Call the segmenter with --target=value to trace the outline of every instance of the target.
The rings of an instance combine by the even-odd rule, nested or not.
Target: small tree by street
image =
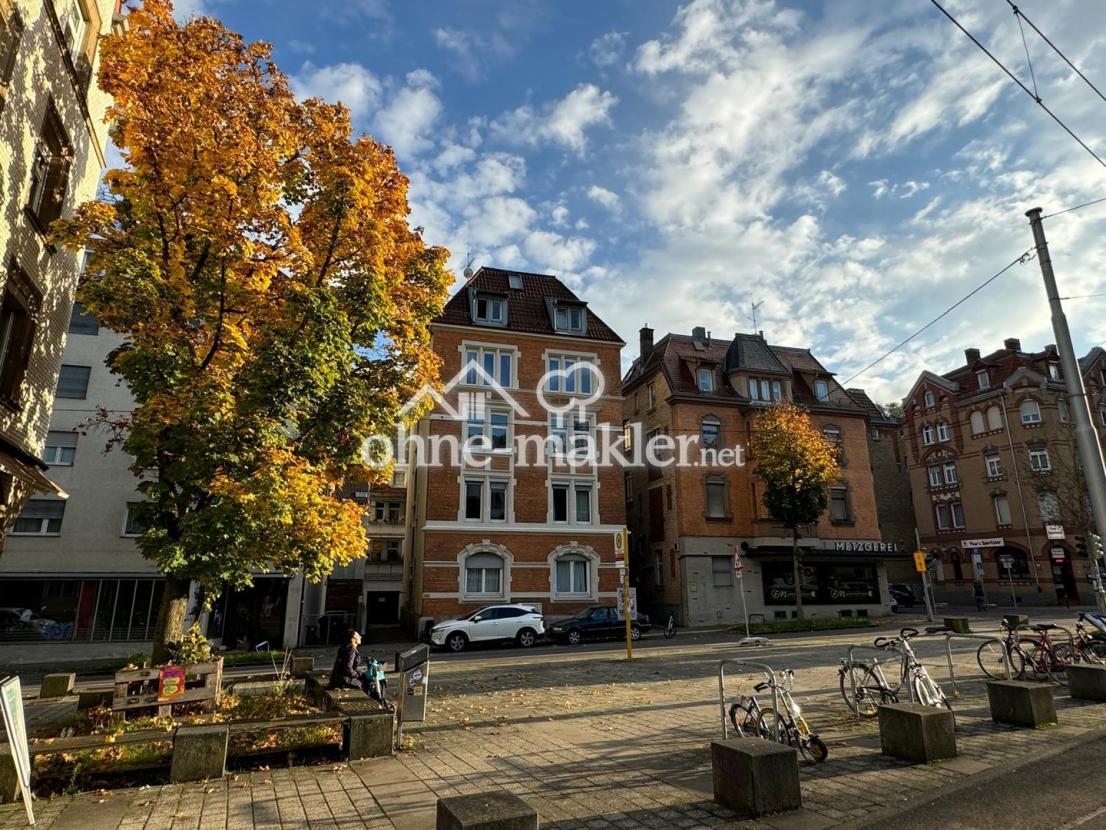
[[[756,418],[750,442],[750,456],[755,465],[756,475],[764,482],[763,505],[771,517],[791,531],[792,539],[793,574],[797,617],[803,619],[800,551],[798,543],[800,526],[816,523],[829,505],[829,490],[839,477],[836,449],[828,442],[807,413],[792,404],[774,406]]]
[[[146,0],[129,14],[130,33],[102,38],[99,85],[113,97],[109,132],[128,167],[107,173],[105,200],[82,206],[73,219],[55,225],[55,238],[92,254],[78,297],[102,324],[126,337],[107,362],[133,393],[136,409],[128,414],[101,412],[99,418],[131,457],[145,498],[140,549],[167,577],[155,633],[154,658],[162,658],[166,642],[181,639],[191,580],[198,580],[210,600],[224,590],[250,585],[254,573],[301,571],[315,581],[366,552],[361,507],[337,495],[344,480],[372,478],[360,455],[365,436],[391,433],[400,406],[415,390],[438,379],[438,363],[429,345],[429,321],[440,309],[452,280],[444,267],[447,251],[427,246],[408,222],[407,183],[390,150],[367,137],[353,138],[347,109],[314,99],[298,103],[263,43],[250,44],[209,17],[177,25],[168,0]]]

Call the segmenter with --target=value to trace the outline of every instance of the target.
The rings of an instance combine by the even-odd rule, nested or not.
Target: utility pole
[[[1091,508],[1098,534],[1106,534],[1106,468],[1099,439],[1093,425],[1080,370],[1074,349],[1069,328],[1060,300],[1042,222],[1040,207],[1027,211],[1026,215],[1030,221],[1039,262],[1051,311],[1051,317],[1067,391],[1068,408],[1075,428],[1076,443],[1088,488]]]

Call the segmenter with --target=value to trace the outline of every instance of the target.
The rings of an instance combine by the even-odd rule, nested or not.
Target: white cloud
[[[541,143],[552,143],[573,151],[578,155],[584,155],[587,142],[586,133],[590,128],[611,124],[609,113],[619,100],[613,94],[589,83],[579,85],[562,99],[548,103],[538,111],[527,104],[503,115],[491,124],[491,132],[499,139],[510,143],[535,145]]]
[[[626,47],[626,32],[611,31],[595,39],[591,44],[588,51],[589,56],[594,64],[601,68],[612,66],[622,58]]]
[[[620,207],[620,197],[615,193],[603,187],[596,185],[592,185],[587,192],[588,198],[611,211],[618,211]]]
[[[423,68],[408,73],[406,80],[406,85],[398,90],[383,108],[378,111],[374,119],[374,127],[380,138],[392,146],[400,158],[411,158],[433,147],[433,141],[427,137],[442,111],[442,104],[436,93],[438,82],[430,72]]]
[[[486,75],[489,62],[512,57],[516,52],[516,46],[499,31],[464,30],[455,28],[436,28],[433,32],[435,43],[452,55],[455,67],[459,73],[469,81],[478,81]]]
[[[929,182],[910,180],[892,183],[887,179],[880,179],[868,183],[873,189],[873,198],[878,199],[888,196],[892,198],[907,199],[922,191],[927,190],[930,186]]]
[[[829,170],[822,170],[818,177],[818,182],[822,185],[835,197],[839,196],[848,188],[844,181]]]
[[[309,61],[304,63],[299,72],[289,77],[292,90],[301,98],[317,97],[332,102],[339,101],[347,106],[353,120],[361,119],[377,106],[382,92],[382,84],[373,73],[358,63],[342,63],[326,66],[317,66]]]

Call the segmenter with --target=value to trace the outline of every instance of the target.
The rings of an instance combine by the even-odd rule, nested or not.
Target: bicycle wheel
[[[1093,638],[1082,645],[1081,651],[1086,661],[1091,662],[1106,663],[1106,642],[1097,638]]]
[[[828,748],[824,742],[816,735],[811,735],[801,741],[801,750],[802,754],[817,763],[821,763],[825,761],[828,756]]]
[[[1003,657],[1004,653],[1009,657],[1012,679],[1022,676],[1025,669],[1024,658],[1018,650],[1008,651],[1006,647],[993,642],[984,642],[977,651],[977,661],[984,674],[993,679],[1006,679],[1006,669]]]
[[[758,731],[761,737],[787,745],[791,744],[789,730],[785,721],[772,707],[762,708],[758,721]]]
[[[940,685],[926,673],[922,673],[913,675],[911,682],[915,700],[922,705],[947,708],[951,713],[952,709],[951,704]]]
[[[1031,647],[1027,655],[1027,662],[1035,676],[1045,680],[1050,680],[1061,685],[1066,685],[1066,666],[1058,657],[1053,647],[1044,644],[1036,641]]]
[[[878,712],[878,706],[882,703],[895,702],[895,695],[883,687],[874,671],[867,664],[855,663],[847,666],[840,671],[840,688],[842,697],[855,716],[863,718],[875,718]]]
[[[756,719],[752,717],[751,711],[737,702],[733,702],[730,707],[729,712],[729,718],[736,733],[742,736],[752,736],[756,735]]]

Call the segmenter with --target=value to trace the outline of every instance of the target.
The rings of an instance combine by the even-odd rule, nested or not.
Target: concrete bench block
[[[539,826],[539,817],[536,810],[516,795],[502,790],[483,793],[442,798],[437,801],[436,830],[537,830]]]
[[[1007,614],[1003,616],[1003,620],[1010,629],[1015,629],[1022,626],[1027,626],[1029,622],[1029,618],[1028,615],[1022,614]]]
[[[952,712],[946,709],[908,703],[879,706],[878,714],[881,750],[884,754],[914,763],[925,763],[957,756],[954,720]]]
[[[21,792],[14,759],[8,745],[0,745],[0,804],[17,802],[21,800]]]
[[[307,675],[314,671],[314,658],[310,656],[292,656],[290,663],[290,673],[295,676]]]
[[[1102,701],[1106,700],[1106,666],[1075,663],[1065,667],[1071,699],[1080,699]]]
[[[1050,684],[1013,680],[1001,680],[987,682],[988,700],[993,721],[1019,726],[1036,727],[1057,724],[1057,718],[1054,697],[1054,687]]]
[[[344,727],[343,738],[343,754],[349,760],[388,756],[394,754],[394,730],[395,718],[394,714],[385,710],[350,714]]]
[[[40,688],[40,698],[51,698],[67,696],[73,693],[76,675],[73,673],[59,673],[55,674],[47,674],[43,676]]]
[[[944,617],[943,622],[944,626],[954,632],[964,634],[970,633],[969,618],[965,617]]]
[[[220,778],[225,774],[225,769],[229,737],[229,728],[225,725],[178,726],[174,737],[170,781],[174,783],[197,781]]]
[[[357,689],[322,689],[322,699],[325,703],[325,707],[329,710],[340,710],[343,704],[351,704],[356,705],[361,701],[365,700],[367,696],[365,692]]]
[[[83,711],[92,708],[102,706],[111,708],[113,700],[113,692],[110,690],[101,690],[99,691],[84,691],[78,692],[78,710]]]
[[[743,817],[752,817],[801,809],[802,804],[798,770],[798,753],[796,749],[772,741],[748,738],[711,742],[714,800],[733,810]]]

